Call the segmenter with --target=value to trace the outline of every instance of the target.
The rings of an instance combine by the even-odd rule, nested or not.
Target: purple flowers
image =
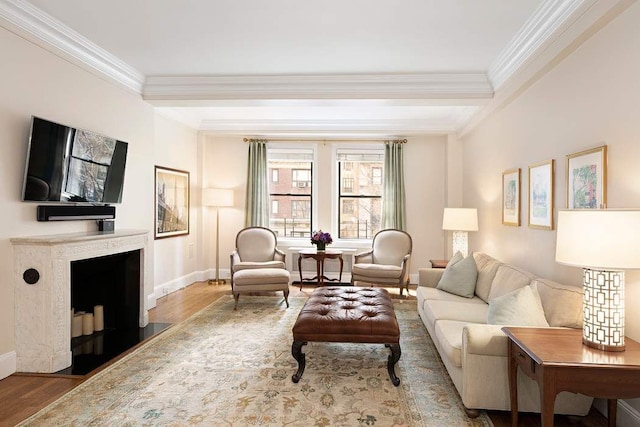
[[[320,243],[325,245],[330,244],[333,242],[332,238],[330,234],[331,233],[325,233],[320,230],[318,231],[314,231],[311,236],[311,243],[316,245]]]

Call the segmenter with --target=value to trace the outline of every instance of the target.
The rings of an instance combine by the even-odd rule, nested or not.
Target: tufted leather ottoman
[[[301,348],[308,342],[338,342],[383,344],[392,350],[387,362],[388,373],[393,384],[398,387],[400,380],[395,374],[394,368],[401,355],[399,340],[400,333],[392,302],[387,291],[379,288],[343,287],[320,287],[314,291],[302,309],[293,328],[292,356],[298,361],[298,370],[292,377],[294,384],[299,381],[305,369],[305,355]]]

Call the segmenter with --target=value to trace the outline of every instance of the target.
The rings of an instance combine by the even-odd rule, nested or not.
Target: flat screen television
[[[121,203],[123,186],[128,143],[98,134],[94,132],[74,128],[33,116],[32,120],[23,187],[23,201],[86,203],[98,204]]]

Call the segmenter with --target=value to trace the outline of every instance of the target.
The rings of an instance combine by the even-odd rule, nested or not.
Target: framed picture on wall
[[[502,175],[502,184],[503,188],[502,195],[502,224],[512,226],[520,226],[520,175],[521,173],[520,168],[505,170]]]
[[[572,209],[592,209],[605,208],[607,201],[607,145],[568,155],[566,167],[566,198],[567,208]]]
[[[553,193],[554,185],[554,172],[555,160],[551,160],[539,163],[529,166],[529,227],[544,229],[553,230],[553,225],[554,197]]]
[[[189,172],[159,166],[155,166],[155,239],[185,235],[189,235]]]

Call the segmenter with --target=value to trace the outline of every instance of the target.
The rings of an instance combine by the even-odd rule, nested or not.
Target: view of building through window
[[[319,171],[335,170],[338,175],[332,182],[336,182],[338,187],[335,191],[338,216],[337,221],[326,219],[320,222],[337,224],[337,230],[326,230],[343,239],[370,239],[381,228],[383,163],[384,153],[382,149],[340,149],[336,150],[337,167],[333,168],[330,164],[316,166]],[[270,206],[270,227],[280,237],[309,238],[314,226],[312,205],[318,201],[313,200],[314,160],[314,152],[312,148],[269,148],[268,155]]]
[[[338,212],[339,232],[339,238],[348,239],[371,239],[376,232],[380,230],[381,224],[383,154],[382,150],[368,150],[364,151],[348,150],[338,150],[338,167],[339,179],[338,198],[339,208]]]
[[[270,228],[280,237],[307,237],[311,236],[312,216],[312,166],[313,154],[312,150],[301,150],[269,149],[268,155],[269,183],[270,203],[271,209],[270,214]]]

